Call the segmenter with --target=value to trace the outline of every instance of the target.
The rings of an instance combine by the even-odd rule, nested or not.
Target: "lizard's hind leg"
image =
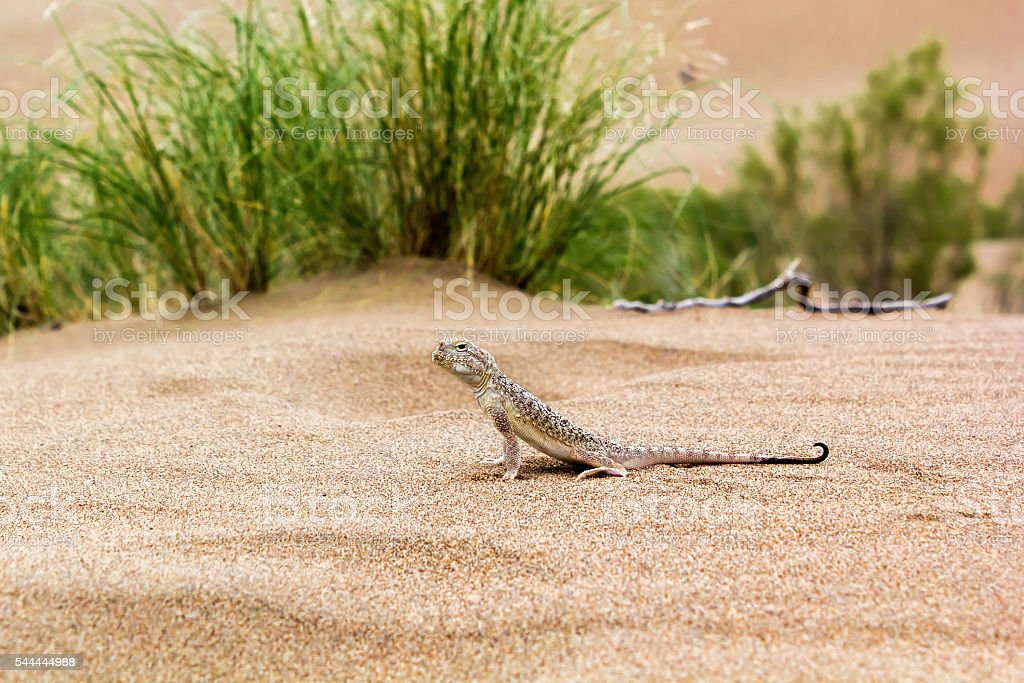
[[[627,471],[624,466],[605,454],[573,448],[572,457],[576,462],[591,466],[591,469],[585,470],[576,476],[578,481],[587,478],[603,474],[610,476],[623,477],[627,476]]]

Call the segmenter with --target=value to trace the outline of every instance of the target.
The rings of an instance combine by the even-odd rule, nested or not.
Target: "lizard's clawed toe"
[[[479,464],[488,465],[499,465],[504,463],[505,457],[497,457],[495,458],[486,458],[479,461]]]
[[[508,471],[503,475],[502,480],[507,481],[513,480],[517,477],[518,471]]]
[[[627,470],[623,467],[607,466],[605,467],[599,467],[583,471],[577,476],[577,480],[581,480],[601,474],[606,474],[610,476],[623,477],[627,476]]]

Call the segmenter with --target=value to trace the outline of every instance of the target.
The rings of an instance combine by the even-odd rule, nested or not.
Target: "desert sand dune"
[[[548,323],[529,319],[501,330],[580,330],[586,341],[559,346],[538,342],[489,345],[506,370],[581,424],[623,441],[698,445],[715,450],[810,454],[813,441],[829,442],[833,455],[821,466],[647,468],[622,479],[575,481],[572,470],[529,449],[519,480],[506,484],[478,459],[495,453],[500,441],[464,386],[428,362],[436,335],[430,281],[447,266],[403,261],[375,273],[294,286],[247,305],[252,321],[187,329],[240,332],[243,340],[228,343],[93,341],[94,328],[141,331],[150,323],[78,323],[58,332],[31,331],[14,337],[0,372],[1,515],[0,640],[8,650],[83,653],[87,680],[428,678],[639,679],[1014,679],[1024,676],[1024,476],[1022,319],[944,313],[919,321],[774,321],[773,311],[722,311],[643,317],[587,307],[590,321]],[[901,345],[891,338],[915,332],[919,338]]]
[[[773,311],[700,311],[645,317],[587,307],[588,320],[491,323],[478,315],[460,322],[434,319],[432,280],[462,274],[450,265],[403,260],[362,274],[288,285],[243,306],[253,320],[218,323],[81,322],[57,331],[30,330],[5,338],[0,376],[0,650],[84,654],[84,680],[498,680],[767,680],[1024,680],[1024,319],[950,311],[915,320],[777,320]],[[1020,3],[884,2],[761,3],[713,1],[702,4],[704,46],[730,59],[714,74],[763,89],[766,104],[809,103],[857,91],[867,70],[932,34],[948,39],[950,71],[1024,88],[1024,63],[1005,58],[1019,52]],[[464,386],[429,363],[439,330],[465,328],[511,341],[486,343],[507,373],[582,425],[623,442],[686,445],[714,450],[812,455],[811,443],[826,441],[833,455],[820,466],[650,468],[621,479],[575,481],[573,470],[530,449],[515,483],[477,462],[498,452],[499,438]],[[7,6],[0,28],[0,90],[45,87],[61,60],[44,63],[61,45],[56,28],[42,18],[50,0],[28,0]],[[686,142],[654,145],[646,164],[684,163],[713,185],[726,182],[740,145]],[[112,14],[81,2],[63,17],[71,34],[86,41],[106,37]],[[624,2],[640,31],[677,23],[679,2]],[[995,147],[990,193],[1003,188],[1019,164],[1019,143]],[[651,68],[664,85],[675,86],[680,58],[672,41]],[[172,24],[205,1],[160,1]],[[549,340],[570,333],[584,340],[560,345]]]

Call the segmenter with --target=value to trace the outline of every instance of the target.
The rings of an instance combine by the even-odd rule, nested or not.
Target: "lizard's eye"
[[[455,350],[462,352],[466,351],[468,347],[465,343],[459,343],[455,345]]]

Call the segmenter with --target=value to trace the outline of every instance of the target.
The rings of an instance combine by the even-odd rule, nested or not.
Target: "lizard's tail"
[[[769,457],[761,461],[762,464],[815,464],[823,462],[829,456],[829,448],[825,443],[817,442],[813,447],[820,447],[822,451],[821,455],[813,458]]]
[[[813,445],[822,449],[821,456],[807,458],[766,456],[746,454],[718,454],[699,451],[667,448],[625,447],[616,459],[627,468],[636,468],[660,464],[699,465],[748,464],[814,464],[822,462],[828,457],[829,449],[826,444],[819,442]]]

